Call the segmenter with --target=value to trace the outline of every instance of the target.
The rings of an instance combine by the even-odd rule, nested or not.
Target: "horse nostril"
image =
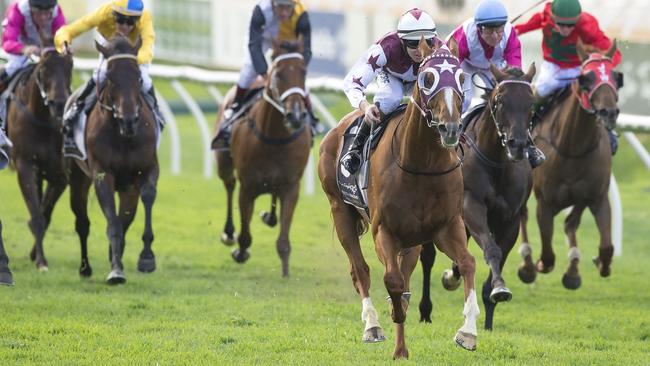
[[[438,126],[438,130],[441,135],[446,135],[447,133],[447,127],[443,124],[442,124]]]

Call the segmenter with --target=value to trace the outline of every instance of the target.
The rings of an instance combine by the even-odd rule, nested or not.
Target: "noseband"
[[[306,92],[303,88],[297,87],[292,87],[286,90],[280,95],[276,87],[275,75],[277,66],[281,61],[292,59],[297,59],[304,60],[303,54],[298,53],[287,53],[289,54],[284,54],[277,57],[273,60],[272,69],[273,70],[271,78],[270,87],[272,93],[275,99],[270,96],[265,88],[263,92],[263,98],[271,105],[283,115],[286,115],[286,111],[283,105],[284,101],[290,96],[296,94],[300,95],[304,99],[306,96]]]

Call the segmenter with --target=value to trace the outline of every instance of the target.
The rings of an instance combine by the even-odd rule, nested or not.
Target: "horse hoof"
[[[38,267],[38,271],[42,273],[50,272],[49,271],[49,269],[47,265],[39,265]]]
[[[570,290],[574,290],[578,289],[581,285],[581,278],[579,275],[573,276],[567,275],[565,272],[562,279],[562,283],[565,288]]]
[[[428,324],[432,323],[430,316],[421,316],[420,321],[422,323],[430,323]]]
[[[221,237],[221,241],[224,245],[229,246],[231,246],[237,242],[237,240],[236,235],[229,235],[225,233],[222,233]]]
[[[109,274],[107,278],[107,284],[111,285],[124,284],[126,281],[123,271],[119,270],[112,270]]]
[[[449,269],[448,269],[443,272],[442,279],[442,284],[445,289],[449,291],[454,291],[460,286],[461,280],[459,277],[458,279],[454,277],[453,270]]]
[[[79,270],[79,273],[81,277],[88,278],[92,276],[92,269],[90,265],[82,265]]]
[[[250,257],[250,253],[246,250],[242,251],[238,248],[234,250],[233,250],[231,254],[232,258],[238,263],[242,264],[246,262]]]
[[[593,257],[593,262],[596,266],[598,269],[601,276],[602,277],[609,277],[611,274],[611,269],[609,266],[605,267],[600,259],[596,256],[597,257]]]
[[[263,222],[270,227],[275,227],[277,223],[277,217],[274,215],[270,213],[263,211],[259,214]]]
[[[540,259],[539,261],[538,259],[536,269],[537,267],[537,272],[539,272],[545,274],[552,272],[554,268],[554,265],[546,266],[545,265]]]
[[[536,271],[534,267],[528,267],[524,265],[523,265],[519,267],[518,271],[518,275],[520,279],[523,283],[530,284],[534,282],[536,278]]]
[[[477,337],[474,335],[460,331],[459,330],[456,334],[455,339],[454,339],[457,345],[465,349],[465,350],[474,351],[476,350],[477,342]]]
[[[365,330],[363,335],[362,340],[365,343],[376,343],[385,341],[386,339],[382,328],[377,326],[378,327],[373,327],[366,330]]]
[[[154,272],[156,268],[156,264],[155,257],[151,257],[153,258],[139,258],[137,266],[138,271],[142,273],[149,273]]]
[[[408,359],[409,357],[409,353],[407,348],[405,347],[401,348],[396,348],[393,354],[393,360],[404,359]]]
[[[512,294],[510,290],[508,288],[504,287],[498,287],[493,289],[490,295],[490,300],[494,303],[503,302],[507,302],[511,300],[512,298]]]
[[[0,285],[13,286],[14,284],[12,274],[8,269],[5,271],[1,271],[0,274]]]

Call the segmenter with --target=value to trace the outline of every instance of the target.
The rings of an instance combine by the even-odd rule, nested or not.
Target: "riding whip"
[[[538,6],[539,5],[545,2],[547,0],[540,0],[532,6],[527,9],[523,12],[511,20],[510,22],[513,24],[520,18],[531,10]]]

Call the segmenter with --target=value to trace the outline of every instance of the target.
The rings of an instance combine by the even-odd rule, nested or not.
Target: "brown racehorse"
[[[537,201],[537,217],[542,243],[541,257],[536,266],[532,263],[532,253],[525,228],[526,221],[522,221],[522,245],[520,252],[524,259],[519,271],[520,278],[528,284],[534,281],[536,272],[548,273],[554,268],[555,258],[552,248],[553,218],[564,208],[574,206],[565,221],[565,232],[569,240],[569,266],[561,281],[567,289],[576,289],[582,284],[578,269],[580,253],[577,247],[576,233],[583,210],[588,207],[594,216],[600,235],[599,255],[594,260],[602,277],[609,276],[613,250],[611,239],[611,216],[608,192],[611,170],[611,151],[607,130],[614,129],[619,111],[617,104],[618,88],[622,86],[622,74],[613,70],[611,58],[616,50],[616,41],[605,54],[599,52],[589,52],[579,43],[577,50],[583,63],[580,77],[572,84],[573,93],[553,107],[534,130],[535,141],[547,157],[545,163],[533,171],[534,190]]]
[[[362,318],[365,323],[363,342],[383,341],[384,336],[369,295],[370,279],[368,266],[360,249],[359,236],[369,224],[374,239],[376,252],[385,268],[384,282],[392,304],[392,318],[396,326],[396,343],[393,358],[406,358],[409,354],[405,343],[404,328],[410,294],[409,289],[410,277],[420,255],[420,245],[433,240],[438,248],[458,264],[465,281],[465,325],[456,333],[455,341],[465,349],[474,350],[476,346],[476,318],[479,312],[474,286],[475,260],[468,251],[462,212],[463,184],[459,158],[454,149],[458,143],[462,99],[460,89],[462,73],[457,60],[446,48],[432,49],[422,40],[419,47],[425,57],[419,68],[418,82],[414,88],[412,99],[404,114],[400,114],[387,121],[386,131],[370,160],[369,184],[367,190],[370,218],[366,223],[356,209],[344,202],[335,179],[344,130],[363,113],[355,111],[344,117],[325,137],[320,147],[319,176],[324,190],[329,200],[337,235],[349,259],[353,284],[362,299]],[[456,80],[449,84],[441,82],[445,76]]]
[[[13,279],[12,274],[9,267],[9,259],[6,253],[2,236],[2,223],[0,220],[0,285],[13,285]]]
[[[71,54],[61,55],[51,46],[52,41],[42,41],[43,45],[39,61],[27,79],[21,80],[16,88],[9,107],[7,117],[9,137],[13,143],[12,156],[22,194],[30,215],[29,227],[35,239],[30,256],[40,271],[48,271],[48,263],[44,254],[43,241],[54,207],[67,185],[67,176],[62,151],[62,119],[65,103],[69,96],[73,63]],[[47,181],[47,187],[43,193],[43,180]]]
[[[306,68],[302,54],[302,41],[293,42],[273,43],[273,62],[264,91],[264,98],[255,103],[247,114],[233,126],[231,151],[216,151],[219,176],[227,189],[227,217],[221,241],[228,245],[234,244],[235,232],[232,216],[232,204],[233,192],[236,184],[235,171],[240,183],[239,200],[241,231],[237,238],[239,246],[231,255],[237,263],[244,263],[250,256],[248,249],[252,242],[249,226],[253,212],[255,199],[262,194],[269,193],[273,196],[271,212],[264,215],[264,220],[269,226],[273,226],[278,222],[275,214],[276,200],[280,199],[280,233],[276,243],[277,252],[281,259],[283,277],[289,276],[289,259],[291,248],[289,237],[289,232],[294,211],[299,196],[299,183],[307,162],[311,145],[311,134],[305,107],[305,88]],[[223,119],[220,113],[218,120]]]
[[[532,188],[531,167],[527,160],[528,132],[534,98],[533,91],[530,83],[535,73],[534,64],[525,75],[520,69],[509,69],[503,72],[492,65],[490,69],[497,86],[487,96],[488,102],[482,113],[470,118],[464,137],[467,154],[462,168],[464,183],[463,217],[469,235],[473,236],[482,249],[490,271],[482,289],[482,298],[486,310],[485,328],[491,330],[496,303],[511,300],[512,294],[506,286],[501,272],[507,257],[517,240],[520,218]],[[420,304],[421,319],[430,323],[431,303],[429,296],[429,282],[427,277],[424,282],[423,298]],[[445,272],[443,283],[447,289],[455,289],[459,284],[460,276],[457,269]],[[423,272],[429,277],[433,261],[422,255]],[[422,252],[435,250],[432,243],[427,243]]]
[[[87,211],[88,190],[93,182],[99,203],[107,220],[107,235],[110,243],[109,254],[111,269],[107,279],[108,284],[119,284],[127,281],[123,271],[122,257],[125,245],[125,235],[135,216],[140,196],[145,207],[145,226],[142,238],[144,245],[138,261],[138,271],[151,272],[155,270],[155,258],[151,246],[154,239],[152,227],[152,208],[156,195],[156,187],[159,171],[156,148],[157,128],[153,114],[141,96],[140,73],[136,56],[142,43],[140,39],[133,46],[126,37],[115,37],[106,47],[96,44],[97,49],[104,55],[107,65],[106,82],[98,97],[98,101],[88,116],[85,138],[88,154],[87,166],[82,162],[73,165],[70,181],[71,189],[71,205],[76,217],[76,228],[81,244],[82,259],[80,274],[89,277],[92,272],[87,256],[87,238],[89,230]],[[116,211],[114,194],[119,193],[119,215]],[[83,173],[80,167],[89,172],[89,177]]]

